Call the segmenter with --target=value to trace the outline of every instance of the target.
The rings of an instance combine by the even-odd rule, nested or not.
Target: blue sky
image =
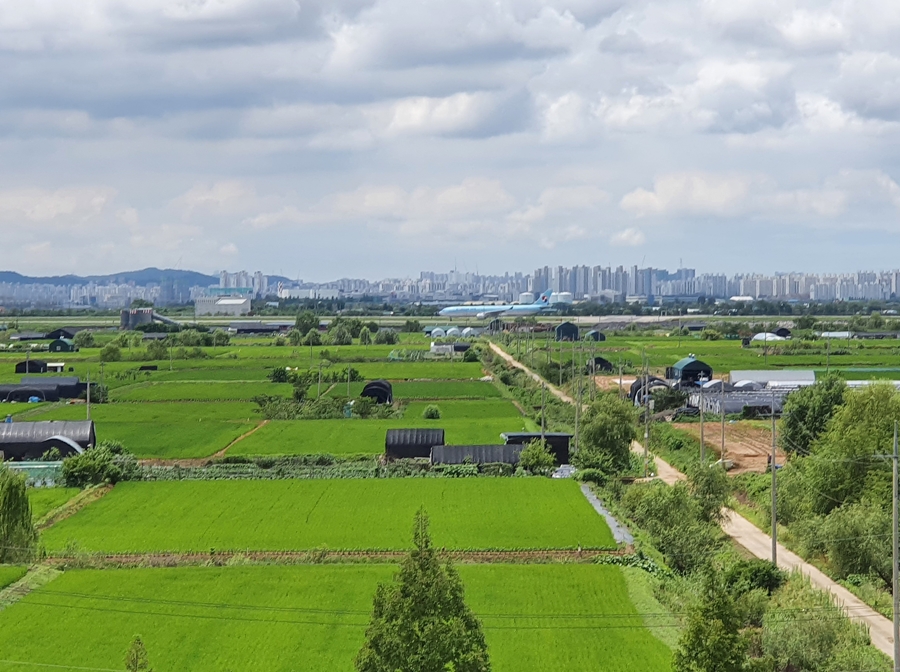
[[[704,271],[842,271],[895,268],[900,212],[900,3],[881,0],[803,2],[799,0],[495,0],[98,0],[22,3],[0,0],[0,267],[27,273],[100,273],[153,265],[206,270],[247,268],[318,281],[347,276],[382,277],[453,268],[494,272],[560,264],[690,265]]]

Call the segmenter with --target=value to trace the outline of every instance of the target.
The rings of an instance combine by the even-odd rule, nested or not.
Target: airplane
[[[550,308],[550,297],[553,291],[547,290],[541,294],[537,301],[531,304],[489,305],[461,305],[447,307],[439,311],[438,315],[451,318],[456,317],[475,317],[479,319],[493,319],[499,317],[513,317],[534,315]]]

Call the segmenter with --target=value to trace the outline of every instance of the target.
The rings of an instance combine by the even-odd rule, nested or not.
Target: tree
[[[748,645],[740,633],[741,619],[732,599],[715,572],[710,570],[705,573],[700,601],[690,609],[686,625],[673,659],[673,672],[739,672],[744,668]]]
[[[126,671],[131,672],[152,672],[149,663],[148,655],[142,640],[140,636],[135,636],[133,639],[125,658]]]
[[[305,334],[312,330],[317,330],[319,325],[319,319],[312,311],[306,310],[298,314],[295,320],[295,327],[301,334]]]
[[[349,326],[343,323],[329,331],[329,336],[330,344],[337,346],[341,346],[352,345],[353,338]]]
[[[369,330],[370,334],[374,334],[375,333],[379,330],[379,326],[377,322],[373,321],[366,323],[365,327]]]
[[[556,466],[556,460],[545,441],[538,439],[530,442],[525,446],[520,455],[519,460],[519,466],[533,474],[540,475],[545,475],[551,472]]]
[[[219,347],[227,346],[230,342],[230,336],[225,330],[219,329],[214,332],[213,337],[213,345]]]
[[[31,506],[28,499],[25,476],[14,473],[0,463],[0,563],[19,563],[28,562],[33,558],[38,538],[33,522]]]
[[[404,324],[403,331],[407,333],[417,333],[421,331],[421,325],[419,321],[411,319],[412,320],[406,320]]]
[[[360,331],[359,338],[360,344],[366,346],[370,345],[372,340],[371,333],[367,327],[365,327]]]
[[[147,356],[149,360],[154,361],[164,360],[168,358],[168,348],[163,340],[154,340],[149,343],[147,347]]]
[[[617,472],[627,469],[630,464],[631,443],[636,438],[636,425],[637,413],[632,405],[612,394],[605,394],[592,404],[583,417],[580,433],[579,448],[572,458],[573,464],[579,468],[596,468],[608,472]]]
[[[143,308],[152,308],[155,304],[153,302],[143,299],[138,298],[133,300],[130,305],[130,308],[134,309]]]
[[[722,509],[726,506],[731,493],[731,484],[724,468],[720,465],[698,465],[692,467],[688,474],[688,486],[691,494],[699,504],[702,518],[711,523],[720,524],[726,519]]]
[[[295,328],[290,330],[287,336],[289,342],[295,347],[301,344],[303,340],[303,333]]]
[[[120,347],[114,343],[110,343],[101,349],[100,356],[100,360],[103,362],[116,362],[121,360],[122,356]]]
[[[94,335],[92,332],[85,330],[81,330],[74,335],[73,342],[76,347],[80,349],[83,348],[90,348],[95,347],[95,340]]]
[[[307,345],[311,347],[321,345],[322,341],[321,336],[317,328],[313,328],[306,332],[306,334],[303,340],[303,345]]]
[[[431,543],[427,513],[420,509],[415,516],[413,535],[414,548],[404,560],[392,583],[378,585],[374,600],[373,613],[366,635],[366,640],[355,661],[356,672],[489,672],[491,668],[481,624],[465,603],[462,581],[448,559],[443,565]]]
[[[846,384],[839,376],[832,374],[817,380],[815,384],[800,389],[790,394],[785,401],[784,410],[778,433],[782,449],[786,452],[796,452],[802,455],[809,454],[812,445],[825,430],[828,421],[839,407],[844,403]]]
[[[393,345],[399,343],[399,336],[393,329],[387,328],[385,329],[381,329],[375,334],[374,343],[381,345]]]

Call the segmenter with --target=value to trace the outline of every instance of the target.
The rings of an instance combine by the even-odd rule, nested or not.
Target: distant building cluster
[[[160,306],[194,302],[197,315],[242,315],[249,312],[252,299],[311,301],[353,300],[368,296],[396,302],[419,302],[439,304],[468,301],[532,303],[543,291],[552,290],[551,303],[569,303],[581,301],[663,303],[721,299],[830,302],[837,301],[882,300],[900,297],[900,271],[823,274],[786,273],[772,275],[750,274],[698,274],[691,268],[667,269],[584,265],[570,267],[545,265],[529,274],[520,272],[490,275],[452,270],[446,273],[422,271],[417,278],[388,278],[376,280],[345,278],[323,284],[268,277],[261,272],[219,272],[217,284],[189,286],[175,274],[158,276],[158,282],[95,282],[74,278],[71,284],[0,282],[0,306],[39,308],[77,308],[124,309],[139,299]]]

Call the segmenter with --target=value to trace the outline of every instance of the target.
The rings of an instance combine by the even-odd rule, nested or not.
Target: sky
[[[701,272],[838,272],[900,268],[900,3],[892,0],[271,0],[0,0],[0,269],[32,274],[96,274],[155,266],[204,271],[255,269],[309,281],[416,276],[420,270],[526,271],[545,265],[689,266]]]

